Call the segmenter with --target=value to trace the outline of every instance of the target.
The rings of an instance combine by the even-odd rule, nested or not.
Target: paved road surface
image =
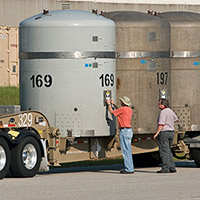
[[[171,174],[157,174],[156,171],[160,169],[159,167],[143,168],[136,168],[134,174],[123,175],[119,173],[119,169],[123,166],[119,165],[101,166],[89,167],[67,168],[52,169],[49,173],[40,173],[32,178],[5,178],[0,181],[0,200],[41,200],[45,199],[50,200],[56,199],[57,200],[200,200],[200,168],[197,168],[193,162],[176,162],[178,172]]]

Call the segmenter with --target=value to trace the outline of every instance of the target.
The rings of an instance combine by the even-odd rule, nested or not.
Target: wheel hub
[[[29,170],[33,169],[36,164],[37,160],[37,152],[35,147],[31,144],[27,144],[24,148],[22,152],[22,160],[25,167]]]

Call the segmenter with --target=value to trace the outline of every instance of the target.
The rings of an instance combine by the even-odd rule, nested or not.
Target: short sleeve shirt
[[[118,108],[119,109],[113,111],[113,115],[114,113],[115,117],[118,117],[118,121],[119,127],[120,128],[124,127],[131,128],[131,122],[132,114],[133,112],[131,108],[127,106],[125,106]]]
[[[159,117],[158,124],[159,125],[163,126],[162,131],[172,130],[173,132],[174,128],[174,122],[178,121],[178,118],[174,112],[169,108],[164,108],[166,109],[161,110]]]

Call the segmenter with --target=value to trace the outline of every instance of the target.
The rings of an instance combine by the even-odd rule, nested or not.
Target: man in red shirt
[[[120,142],[121,150],[124,160],[124,170],[121,170],[120,173],[125,174],[130,174],[134,173],[134,168],[132,156],[131,144],[133,135],[133,132],[131,127],[132,109],[130,108],[131,104],[131,102],[129,98],[125,96],[124,95],[121,99],[120,97],[121,105],[123,107],[117,108],[118,107],[114,104],[113,100],[107,100],[108,108],[109,112],[117,117],[120,131]],[[112,103],[116,110],[113,110],[113,109],[111,105]]]

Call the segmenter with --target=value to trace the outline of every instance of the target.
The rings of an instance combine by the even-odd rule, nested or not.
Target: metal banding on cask
[[[128,52],[117,52],[117,58],[150,58],[148,57],[155,58],[169,58],[170,56],[170,52],[168,51],[151,51],[153,52],[147,51],[130,51]]]
[[[77,51],[73,52],[21,52],[20,57],[20,58],[25,59],[75,59],[92,58],[115,58],[115,52],[84,52]]]
[[[171,30],[171,40],[170,44],[171,58],[171,105],[175,110],[179,116],[179,122],[180,126],[179,129],[184,132],[185,131],[200,131],[199,113],[200,105],[199,103],[200,95],[199,91],[200,85],[199,79],[200,75],[200,15],[196,13],[188,12],[168,12],[164,13],[160,13],[160,17],[170,22]]]
[[[53,127],[59,127],[62,137],[110,136],[115,134],[115,120],[109,114],[105,104],[105,98],[111,98],[115,99],[116,93],[115,80],[116,76],[115,49],[115,23],[111,20],[99,15],[84,11],[72,10],[61,10],[59,11],[53,11],[37,15],[29,18],[20,23],[20,102],[23,110],[38,110],[45,114]]]
[[[193,58],[200,57],[200,51],[172,51],[171,53],[171,57],[174,58]]]
[[[130,11],[118,11],[114,12],[108,12],[105,16],[116,22],[116,32],[117,82],[117,99],[121,96],[127,96],[131,98],[134,107],[132,125],[135,133],[144,134],[155,133],[157,126],[157,119],[159,111],[158,108],[158,103],[159,97],[162,97],[170,99],[170,57],[170,27],[168,22],[156,16],[148,15],[143,13]]]

